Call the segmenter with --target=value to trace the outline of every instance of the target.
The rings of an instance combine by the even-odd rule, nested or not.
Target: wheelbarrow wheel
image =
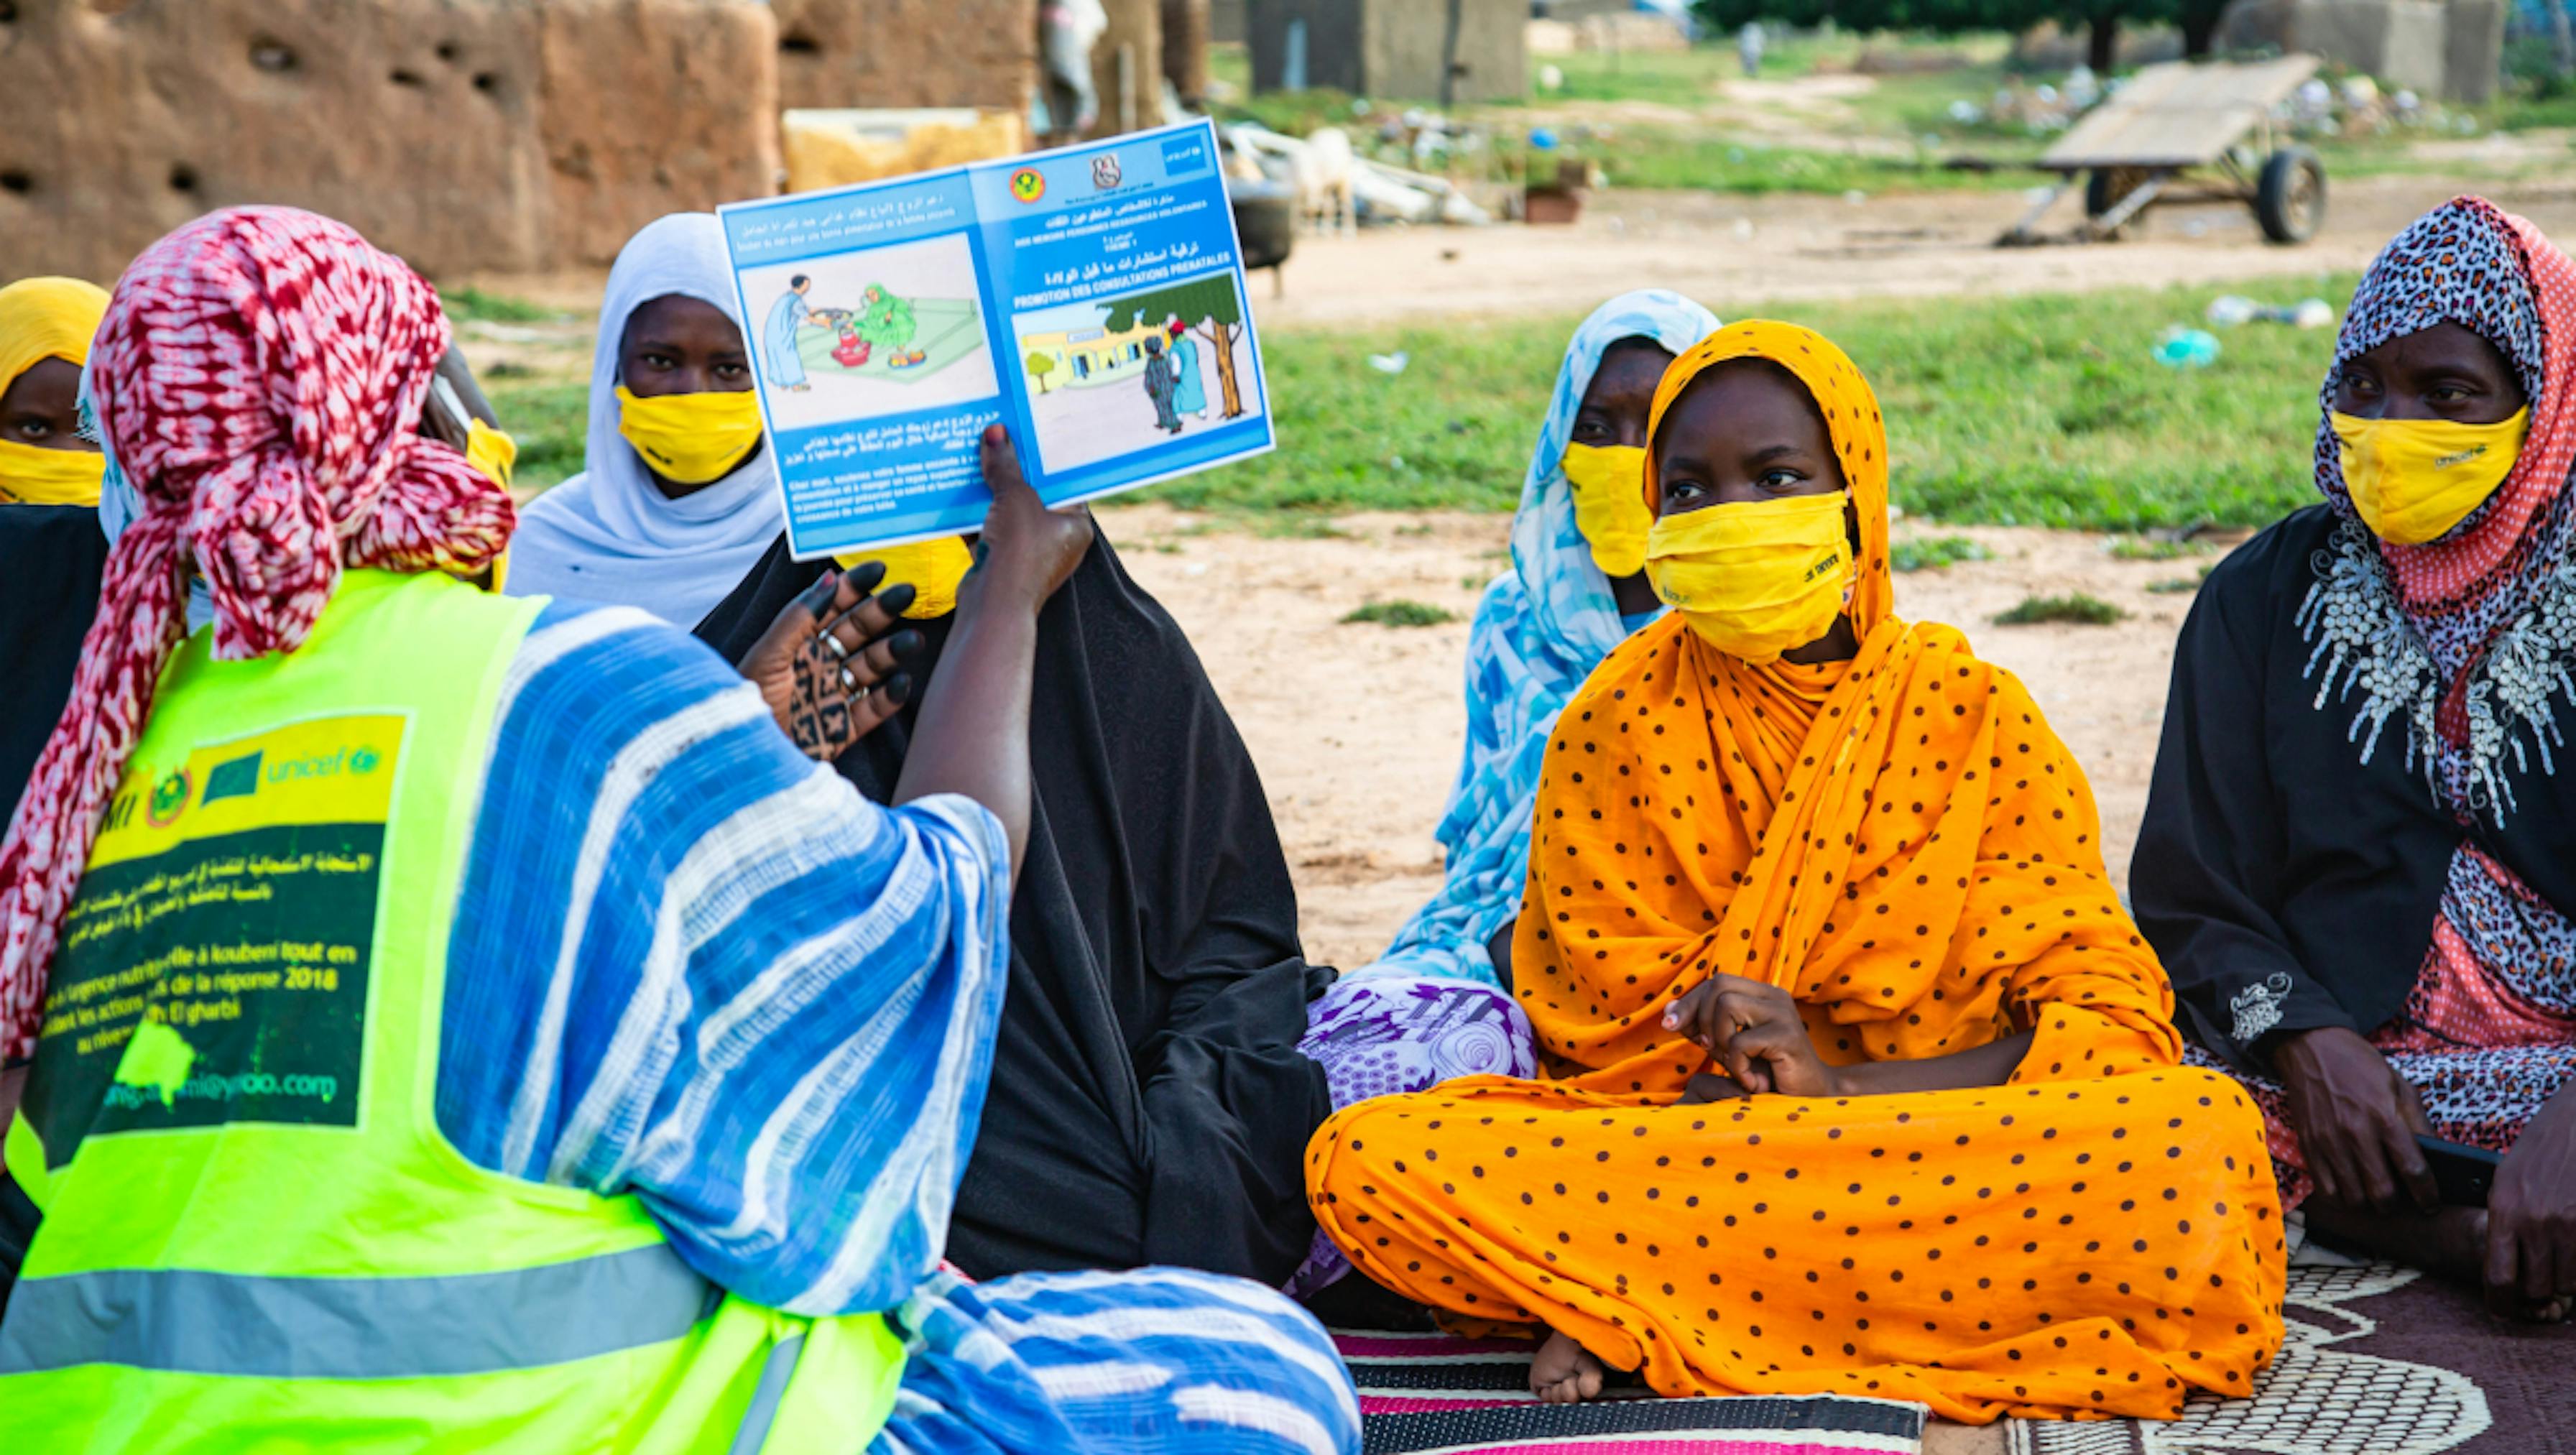
[[[2085,190],[2085,212],[2088,218],[2100,216],[2110,211],[2143,177],[2143,173],[2133,168],[2097,168],[2087,174]]]
[[[2309,240],[2322,224],[2326,205],[2326,182],[2322,162],[2311,148],[2293,145],[2274,152],[2267,158],[2259,177],[2254,204],[2255,215],[2267,239],[2274,244],[2297,244]]]

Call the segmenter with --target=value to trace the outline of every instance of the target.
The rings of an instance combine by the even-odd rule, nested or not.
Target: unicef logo
[[[378,766],[379,758],[373,748],[361,746],[351,752],[348,759],[349,768],[353,773],[362,775],[370,773]]]

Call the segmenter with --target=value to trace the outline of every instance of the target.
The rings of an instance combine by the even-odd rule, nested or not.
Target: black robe
[[[108,547],[94,507],[0,505],[0,685],[0,823],[11,814],[66,703],[86,631],[94,619]]]
[[[0,824],[8,821],[68,699],[86,630],[93,621],[108,547],[95,508],[79,506],[0,505]],[[33,1204],[5,1173],[0,1173],[0,1308],[4,1308],[38,1221]],[[0,1105],[0,1124],[10,1109]]]
[[[2500,829],[2490,817],[2466,822],[2433,795],[2420,753],[2409,768],[2404,714],[2390,718],[2368,765],[2351,730],[2357,701],[2334,697],[2321,706],[2297,617],[2337,523],[2322,504],[2299,511],[2253,538],[2209,574],[2181,632],[2157,763],[2131,873],[2134,915],[2172,978],[2188,1035],[2242,1069],[2271,1075],[2270,1050],[2288,1032],[2338,1025],[2366,1035],[2398,1016],[2426,960],[2453,853],[2472,842],[2561,910],[2576,908],[2576,746],[2554,749],[2562,771],[2546,774],[2537,755],[2510,780],[2519,804]],[[2277,1007],[2279,1021],[2239,1043],[2240,1003],[2249,1031]]]
[[[951,1224],[947,1255],[971,1275],[1167,1263],[1281,1283],[1297,1268],[1316,1229],[1303,1193],[1303,1149],[1330,1107],[1322,1069],[1297,1051],[1308,1003],[1334,976],[1303,959],[1292,884],[1258,773],[1178,624],[1126,574],[1105,536],[1040,615],[1031,714],[1033,797],[1029,842],[1010,910],[1011,966],[989,1095]],[[792,561],[783,538],[696,633],[738,662],[785,604],[826,566]],[[889,799],[951,618],[909,623],[926,635],[910,705],[835,765],[870,799]]]

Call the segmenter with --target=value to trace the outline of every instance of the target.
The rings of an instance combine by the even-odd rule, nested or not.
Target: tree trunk
[[[2118,47],[2119,19],[2116,14],[2099,14],[2089,21],[2087,65],[2098,75],[2107,76],[2116,66]]]
[[[1463,26],[1463,0],[1447,0],[1446,23],[1442,53],[1442,72],[1440,80],[1439,105],[1445,113],[1454,107],[1459,48]]]
[[[1223,404],[1223,417],[1230,419],[1239,417],[1245,412],[1242,403],[1232,349],[1233,333],[1230,326],[1220,322],[1211,322],[1211,331],[1208,336],[1217,353],[1217,367]]]
[[[1212,24],[1209,0],[1161,0],[1161,43],[1163,75],[1172,85],[1184,105],[1196,113],[1205,111],[1208,86],[1208,49]]]
[[[2572,28],[2567,0],[2547,0],[2547,10],[2549,18],[2557,73],[2562,79],[2576,79],[2576,28]]]
[[[2178,20],[2186,59],[2205,59],[2213,53],[2216,33],[2224,8],[2216,4],[2192,3],[2184,6]]]
[[[1093,132],[1095,139],[1161,123],[1160,80],[1162,76],[1162,0],[1102,0],[1110,23],[1092,51],[1094,82],[1099,95],[1100,117]]]

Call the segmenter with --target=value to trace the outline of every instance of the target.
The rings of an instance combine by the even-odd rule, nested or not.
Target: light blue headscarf
[[[1604,303],[1578,327],[1570,341],[1527,474],[1512,533],[1513,568],[1490,584],[1474,620],[1466,672],[1468,736],[1459,776],[1437,835],[1446,852],[1446,878],[1439,892],[1402,927],[1383,959],[1351,976],[1405,975],[1498,981],[1485,945],[1519,911],[1541,763],[1556,717],[1590,673],[1628,635],[1608,582],[1579,530],[1562,460],[1579,407],[1606,352],[1625,338],[1651,339],[1676,357],[1720,326],[1714,314],[1669,290],[1640,290]]]
[[[84,364],[76,397],[79,435],[97,447],[104,457],[99,508],[99,523],[110,548],[142,513],[141,497],[121,467],[99,424],[92,394],[90,369]],[[214,616],[210,585],[201,573],[189,571],[186,627],[191,634],[210,625]]]

